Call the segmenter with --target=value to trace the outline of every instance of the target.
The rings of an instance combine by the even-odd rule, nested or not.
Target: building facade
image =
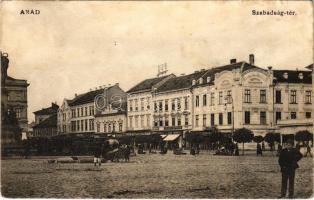
[[[58,134],[57,129],[57,114],[59,107],[56,103],[52,103],[50,107],[39,110],[34,112],[35,118],[35,123],[32,127],[33,130],[32,137],[50,137],[54,136]]]
[[[107,102],[112,102],[113,100],[114,94],[119,94],[124,93],[117,83],[115,85],[103,88],[100,88],[83,94],[77,95],[71,100],[64,99],[63,103],[58,111],[57,124],[58,122],[58,134],[93,134],[97,131],[96,128],[97,127],[95,119],[95,115],[101,114],[99,112]],[[101,109],[98,109],[100,105]],[[106,96],[106,98],[102,97]]]
[[[312,72],[308,70],[275,70],[270,67],[266,69],[261,68],[254,65],[254,56],[252,53],[249,57],[249,62],[238,62],[234,59],[230,60],[230,64],[205,70],[196,71],[191,74],[177,77],[173,75],[154,87],[148,84],[151,81],[157,79],[148,79],[140,83],[128,91],[128,131],[143,130],[147,132],[165,134],[177,133],[183,135],[187,132],[207,132],[214,127],[222,132],[229,133],[233,133],[235,129],[244,128],[252,130],[255,135],[264,135],[269,132],[280,132],[279,121],[284,119],[299,120],[309,120],[313,119],[313,95]],[[134,90],[138,87],[142,87],[147,90]]]
[[[171,75],[160,77],[155,78],[147,79],[141,82],[130,89],[127,93],[127,132],[132,135],[141,134],[151,134],[153,125],[153,96],[154,91],[168,80],[175,76],[172,73]]]

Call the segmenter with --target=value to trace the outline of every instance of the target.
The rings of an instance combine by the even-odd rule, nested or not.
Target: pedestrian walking
[[[101,166],[101,161],[102,147],[101,145],[97,145],[97,143],[94,147],[94,165],[96,168],[97,164],[99,166]]]
[[[235,156],[239,156],[239,152],[238,143],[236,143],[235,148]]]
[[[313,156],[311,152],[311,148],[309,144],[307,144],[307,150],[304,156],[304,157],[308,157],[307,156],[309,153],[310,157],[314,157]]]
[[[256,152],[257,156],[260,155],[262,156],[262,148],[260,144],[258,143],[257,142],[257,147]]]
[[[294,186],[295,170],[299,167],[297,163],[302,157],[302,154],[295,148],[293,148],[293,142],[292,140],[288,140],[286,146],[281,152],[279,158],[279,164],[281,169],[282,177],[281,192],[281,196],[278,198],[285,198],[287,189],[288,182],[289,180],[289,198],[293,198],[294,192]]]

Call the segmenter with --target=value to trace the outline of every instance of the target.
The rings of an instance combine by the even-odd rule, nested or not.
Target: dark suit
[[[286,194],[288,179],[289,181],[289,197],[292,197],[294,192],[294,185],[295,169],[297,169],[299,167],[297,163],[302,157],[302,155],[297,149],[293,148],[289,150],[285,148],[285,149],[282,150],[279,157],[279,164],[281,168],[282,176],[281,196],[285,196]]]

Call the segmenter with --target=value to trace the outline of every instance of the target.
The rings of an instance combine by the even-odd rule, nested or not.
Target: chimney
[[[272,70],[272,66],[268,66],[268,70]]]
[[[233,64],[237,62],[237,60],[235,59],[231,59],[230,62],[230,64]]]
[[[119,83],[115,83],[116,86],[119,86]]]
[[[249,57],[249,63],[250,65],[254,65],[254,54],[250,54]]]
[[[78,96],[76,92],[75,95],[76,98]]]

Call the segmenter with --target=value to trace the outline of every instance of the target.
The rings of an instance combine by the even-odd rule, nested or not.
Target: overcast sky
[[[235,58],[239,61],[248,61],[248,54],[255,53],[255,65],[262,67],[272,66],[277,69],[301,69],[313,62],[313,10],[311,1],[297,2],[287,2],[265,1],[255,2],[251,1],[243,2],[236,1],[228,2],[212,1],[202,2],[88,2],[60,1],[52,2],[3,1],[2,5],[1,50],[9,54],[10,62],[9,75],[16,78],[25,79],[30,83],[28,90],[28,115],[30,123],[34,118],[33,112],[49,105],[55,101],[60,105],[64,98],[73,98],[75,93],[82,93],[101,85],[112,84],[119,82],[122,89],[127,90],[145,78],[155,77],[157,72],[157,65],[167,62],[170,73],[190,73],[197,69],[206,68],[227,64],[231,58]],[[284,11],[291,10],[297,13],[293,16],[252,16],[252,10],[264,10]],[[40,15],[19,15],[21,9],[40,9]]]

